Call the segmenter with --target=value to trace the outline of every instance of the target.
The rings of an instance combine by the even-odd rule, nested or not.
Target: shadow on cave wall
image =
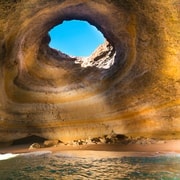
[[[41,144],[42,143],[46,140],[48,140],[44,138],[39,136],[33,135],[31,136],[29,136],[24,138],[18,139],[13,141],[12,145],[17,145],[30,144],[37,143]]]

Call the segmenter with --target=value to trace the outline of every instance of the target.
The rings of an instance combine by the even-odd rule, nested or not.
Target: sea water
[[[139,180],[180,180],[180,155],[178,154],[159,155],[153,156],[138,156],[134,157],[130,156],[118,156],[118,154],[114,155],[103,152],[98,152],[98,154],[95,152],[91,153],[91,156],[76,156],[70,153],[57,153],[53,154],[50,152],[40,152],[38,153],[30,153],[13,156],[9,159],[5,159],[0,161],[0,180],[67,180],[79,180],[83,179],[92,180]]]

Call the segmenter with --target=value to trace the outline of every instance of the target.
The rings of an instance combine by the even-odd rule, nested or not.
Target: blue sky
[[[97,28],[84,21],[76,20],[73,20],[69,21],[63,21],[63,23],[55,27],[49,31],[50,37],[51,37],[51,41],[49,44],[49,46],[62,52],[72,56],[81,56],[85,57],[91,55],[91,54],[100,44],[104,43],[105,39],[101,32],[96,29]]]

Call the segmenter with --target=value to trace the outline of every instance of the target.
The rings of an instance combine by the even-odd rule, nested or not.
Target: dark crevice
[[[38,143],[42,143],[46,140],[48,140],[44,138],[39,136],[33,135],[31,136],[29,136],[24,138],[18,139],[13,141],[12,145],[18,145],[27,144]]]

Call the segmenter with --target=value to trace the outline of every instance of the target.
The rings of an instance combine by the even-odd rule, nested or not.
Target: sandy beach
[[[82,145],[75,145],[77,146],[66,145],[60,144],[52,147],[33,149],[29,149],[30,144],[17,145],[6,147],[1,147],[0,150],[0,154],[11,153],[16,154],[34,152],[44,151],[48,151],[52,153],[73,153],[73,155],[78,156],[84,156],[86,157],[87,155],[91,156],[91,151],[96,151],[96,154],[101,153],[102,156],[102,151],[111,152],[124,156],[147,156],[163,154],[174,153],[180,153],[180,140],[167,140],[163,143],[147,144],[144,145],[140,144],[129,144],[125,145],[119,144],[102,144]]]

